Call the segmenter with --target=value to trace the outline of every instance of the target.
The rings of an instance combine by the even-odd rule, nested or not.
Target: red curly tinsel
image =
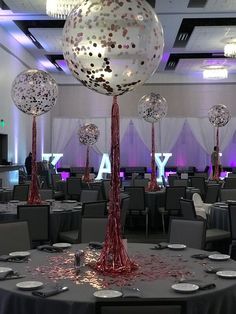
[[[109,212],[108,223],[106,232],[105,243],[98,261],[92,267],[101,273],[112,276],[116,276],[120,274],[126,274],[130,273],[139,267],[129,258],[126,250],[125,250],[121,236],[120,211],[120,181],[119,177],[120,165],[120,146],[119,123],[119,107],[117,101],[117,96],[114,96],[113,99],[112,112],[111,135],[111,186],[110,195]]]
[[[42,203],[41,200],[38,187],[37,169],[36,156],[36,143],[37,133],[36,122],[36,118],[37,117],[33,116],[32,131],[32,166],[31,179],[29,195],[28,200],[28,204],[40,204]]]

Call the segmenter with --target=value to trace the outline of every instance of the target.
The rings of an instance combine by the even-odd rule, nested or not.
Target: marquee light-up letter
[[[54,167],[60,159],[62,156],[63,158],[63,154],[61,153],[43,153],[42,156],[42,160],[44,160],[49,161],[50,157],[53,157],[52,161],[51,159],[51,163]]]
[[[104,153],[102,159],[99,170],[97,177],[96,176],[95,180],[102,180],[103,178],[103,173],[109,173],[110,175],[111,171],[111,165],[109,157],[110,156],[106,153]]]
[[[169,159],[172,155],[172,153],[155,153],[155,161],[157,165],[159,172],[159,177],[156,179],[159,181],[161,181],[161,176],[164,175],[165,170],[165,166],[167,163]],[[164,159],[159,158],[162,157],[163,157],[164,155]]]

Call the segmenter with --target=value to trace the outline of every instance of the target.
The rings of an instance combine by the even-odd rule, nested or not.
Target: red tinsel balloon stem
[[[155,158],[155,132],[154,123],[152,123],[152,144],[151,161],[151,180],[150,182],[147,190],[150,191],[155,191],[160,190],[160,188],[157,183],[156,171]]]
[[[90,181],[89,172],[89,145],[87,145],[86,154],[86,164],[84,178],[83,180],[86,182],[89,182]]]
[[[119,107],[117,102],[117,98],[115,95],[113,98],[112,112],[111,133],[111,186],[110,197],[109,210],[108,223],[106,231],[105,243],[98,261],[95,265],[92,265],[96,270],[102,273],[107,275],[116,276],[122,273],[129,273],[138,267],[137,265],[129,259],[128,255],[124,247],[121,235],[120,210],[120,181],[119,177],[120,165],[120,146],[119,123]]]
[[[217,157],[215,167],[215,173],[213,179],[218,181],[219,179],[220,172],[219,171],[219,127],[217,127],[216,132],[216,141],[217,153]]]
[[[29,196],[28,200],[28,204],[41,204],[41,201],[39,193],[38,184],[37,170],[36,155],[36,145],[37,135],[36,118],[37,117],[33,116],[32,131],[32,165],[31,180]]]

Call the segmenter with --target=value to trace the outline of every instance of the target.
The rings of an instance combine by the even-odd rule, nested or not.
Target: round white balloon
[[[157,16],[152,8],[146,1],[140,0],[84,0],[81,4],[75,7],[67,18],[63,31],[63,35],[62,46],[64,57],[73,75],[87,87],[97,92],[108,95],[121,95],[136,88],[147,80],[157,69],[161,59],[163,52],[164,43],[162,27]]]
[[[38,116],[50,111],[55,104],[57,99],[58,93],[58,87],[56,82],[52,76],[46,72],[41,70],[35,69],[30,69],[20,73],[15,79],[12,84],[11,94],[14,104],[23,112],[30,115]]]
[[[231,117],[230,111],[228,109],[226,105],[221,104],[217,104],[212,107],[211,108],[208,112],[208,116],[210,123],[216,127],[222,127],[224,126],[230,121]]]
[[[139,116],[149,123],[154,123],[160,120],[164,117],[165,117],[167,113],[168,107],[166,99],[159,94],[151,93],[147,95],[145,95],[140,99],[138,109]]]

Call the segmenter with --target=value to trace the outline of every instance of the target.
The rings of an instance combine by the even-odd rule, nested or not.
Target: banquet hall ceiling
[[[163,27],[165,44],[164,53],[160,64],[158,70],[149,81],[149,83],[159,83],[163,82],[178,83],[205,82],[202,77],[204,67],[211,65],[216,65],[225,66],[229,71],[228,79],[217,81],[221,83],[230,82],[236,82],[236,59],[224,57],[224,46],[229,40],[236,39],[236,0],[149,0],[148,2],[154,7]],[[51,72],[64,83],[78,82],[71,75],[62,54],[61,47],[61,39],[62,29],[65,21],[54,19],[46,15],[45,10],[46,0],[0,0],[0,25],[12,36],[25,47],[35,59],[43,65],[47,71]]]

